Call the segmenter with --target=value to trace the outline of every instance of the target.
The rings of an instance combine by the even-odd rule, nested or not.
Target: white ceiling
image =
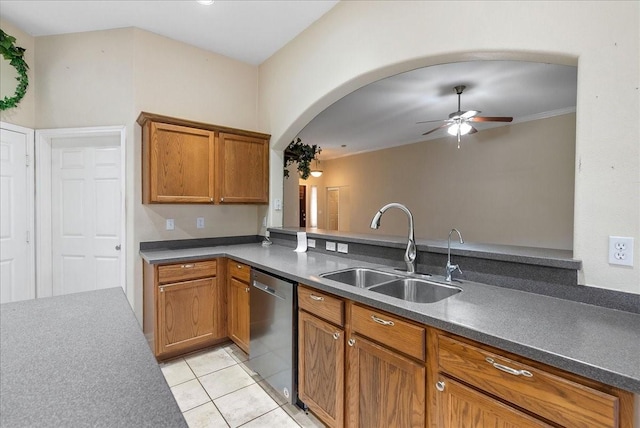
[[[130,27],[136,27],[239,60],[256,66],[263,62],[338,3],[338,0],[305,0],[215,1],[211,6],[204,6],[193,0],[169,1],[150,1],[130,0],[126,1],[100,0],[50,1],[32,0],[11,1],[1,0],[0,5],[1,16],[32,36],[40,36]]]
[[[446,130],[442,129],[425,137],[421,135],[440,124],[415,124],[420,121],[446,118],[457,109],[457,98],[452,87],[463,84],[467,86],[462,96],[462,110],[482,110],[481,116],[514,116],[514,123],[575,111],[577,68],[547,64],[509,61],[471,61],[432,66],[396,75],[368,85],[346,96],[321,113],[298,134],[305,143],[318,145],[323,148],[321,160],[398,145],[413,143],[446,136]],[[137,27],[254,65],[259,65],[338,3],[338,0],[216,1],[210,6],[203,6],[192,0],[170,1],[109,0],[49,1],[34,0],[24,1],[0,0],[0,12],[2,17],[33,36],[39,36],[129,27]],[[478,130],[510,124],[475,123]]]
[[[346,155],[445,137],[456,140],[443,129],[426,136],[421,135],[442,123],[416,124],[420,121],[446,119],[450,113],[457,111],[457,96],[453,88],[458,85],[467,85],[461,97],[461,110],[481,110],[480,116],[510,116],[514,118],[512,124],[564,114],[575,111],[577,87],[577,67],[518,61],[473,61],[444,64],[418,69],[380,80],[357,90],[337,101],[313,119],[298,135],[305,143],[318,145],[323,149],[319,159],[329,159]],[[509,126],[509,123],[473,123],[477,131],[500,126]]]

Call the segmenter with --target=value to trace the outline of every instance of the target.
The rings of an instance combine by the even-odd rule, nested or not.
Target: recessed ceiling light
[[[197,2],[203,5],[210,5],[214,3],[214,0],[197,0]]]

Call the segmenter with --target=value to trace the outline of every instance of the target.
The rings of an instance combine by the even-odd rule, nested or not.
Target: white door
[[[34,265],[34,254],[32,242],[33,232],[33,169],[31,163],[33,148],[33,130],[14,126],[7,124],[2,124],[0,131],[0,303],[31,299],[35,298]]]
[[[51,145],[51,205],[52,295],[58,295],[121,286],[121,205],[121,150],[119,136],[96,136],[92,137],[54,138]]]

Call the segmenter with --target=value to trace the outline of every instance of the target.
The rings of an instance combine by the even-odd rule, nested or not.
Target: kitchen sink
[[[407,301],[419,303],[434,303],[454,295],[462,291],[459,287],[447,284],[443,284],[424,279],[367,268],[348,268],[348,269],[320,274],[320,277],[361,288],[365,288],[378,293]]]
[[[370,287],[369,290],[389,296],[407,301],[418,303],[434,303],[454,295],[462,291],[459,287],[442,284],[419,279],[407,278],[403,278],[384,283],[379,285]]]
[[[401,276],[373,269],[365,268],[351,268],[349,269],[321,274],[320,276],[326,279],[332,280],[357,287],[366,288],[402,278]]]

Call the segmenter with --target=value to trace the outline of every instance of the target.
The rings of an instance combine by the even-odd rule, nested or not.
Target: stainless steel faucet
[[[448,259],[446,269],[445,281],[451,282],[452,278],[451,274],[457,269],[461,274],[462,272],[458,265],[452,265],[450,256],[451,250],[451,235],[454,231],[458,234],[460,243],[464,245],[464,242],[460,232],[454,228],[449,232],[448,239]]]
[[[373,217],[370,227],[373,229],[378,229],[380,225],[380,221],[382,214],[390,208],[397,208],[403,211],[407,214],[409,222],[409,233],[407,247],[404,256],[404,261],[405,261],[408,273],[416,273],[416,248],[414,232],[414,223],[412,214],[407,207],[399,203],[389,203],[381,208]]]

